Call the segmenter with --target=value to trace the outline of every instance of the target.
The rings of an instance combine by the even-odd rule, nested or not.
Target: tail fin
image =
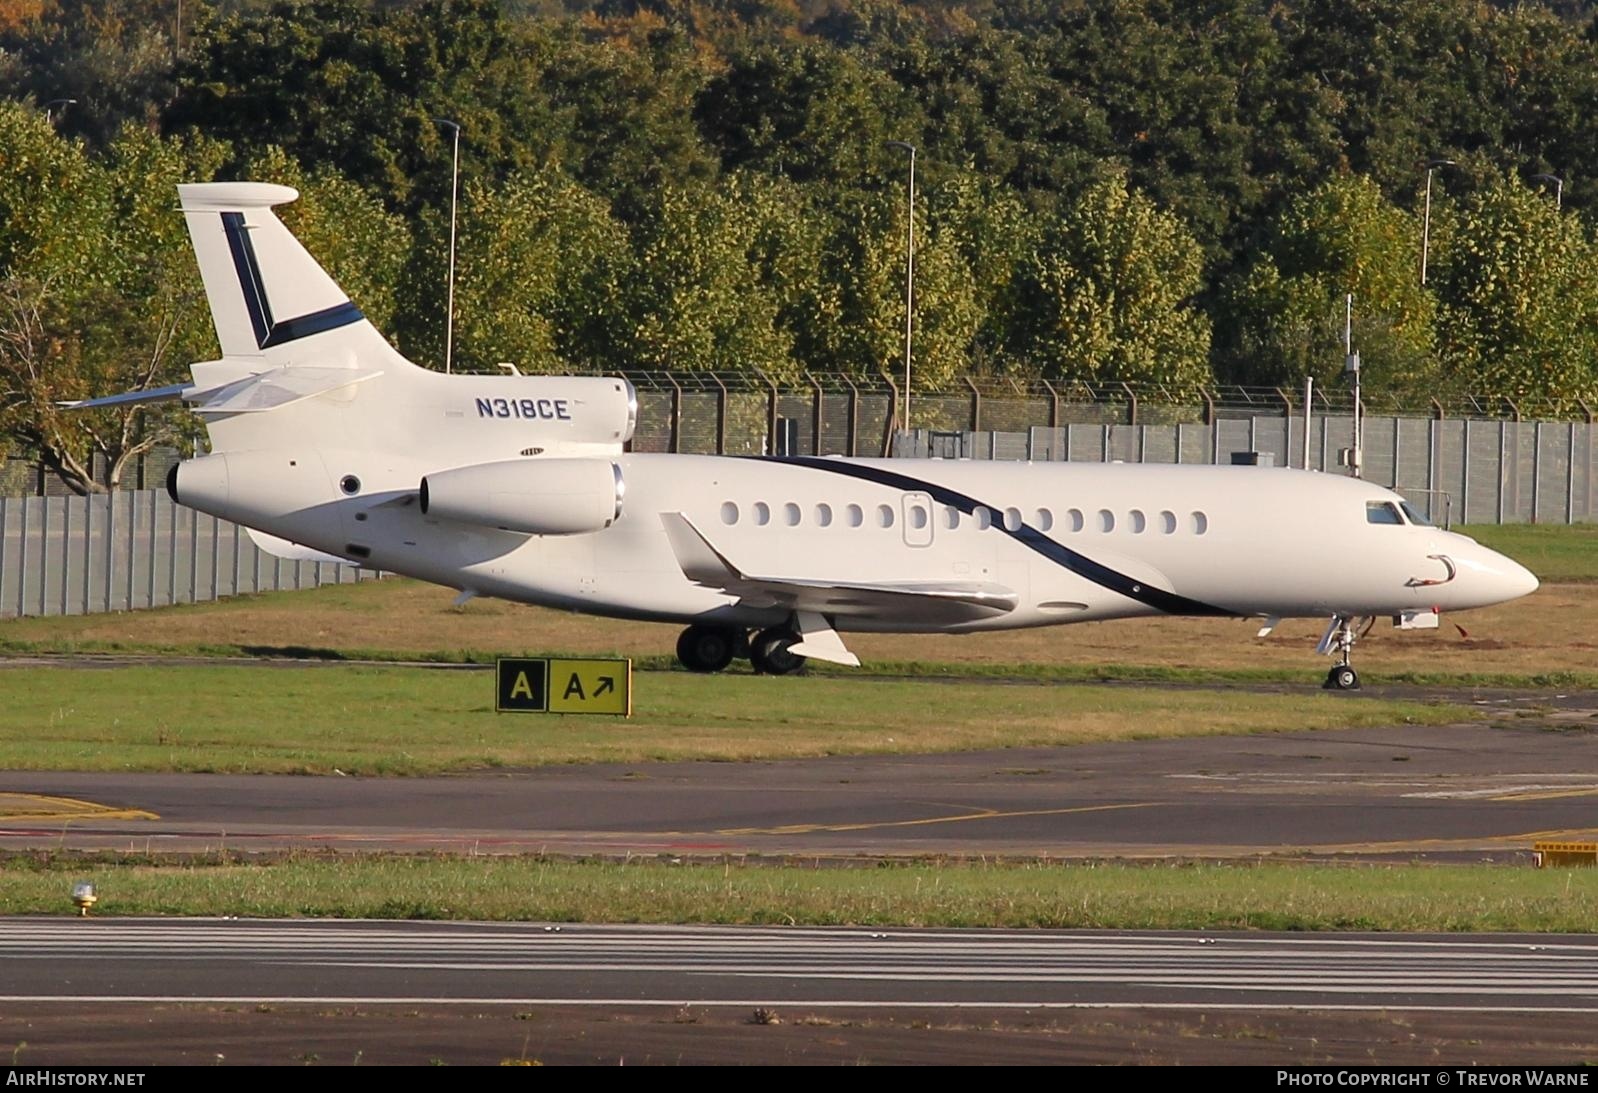
[[[275,347],[363,322],[363,314],[274,214],[271,207],[296,200],[295,189],[269,183],[227,182],[179,185],[178,190],[224,358],[265,357]]]

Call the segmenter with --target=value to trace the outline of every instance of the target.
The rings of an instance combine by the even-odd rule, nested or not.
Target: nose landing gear
[[[1374,622],[1374,618],[1361,619],[1346,615],[1336,615],[1332,620],[1316,650],[1323,655],[1336,655],[1339,662],[1329,670],[1323,689],[1348,691],[1360,689],[1359,676],[1350,664],[1352,650],[1359,637],[1366,633]]]

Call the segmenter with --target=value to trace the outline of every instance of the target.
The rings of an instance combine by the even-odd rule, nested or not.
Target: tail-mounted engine
[[[620,466],[605,459],[530,458],[462,467],[426,475],[420,485],[420,508],[425,516],[538,535],[564,535],[598,531],[610,526],[622,513],[625,486]]]

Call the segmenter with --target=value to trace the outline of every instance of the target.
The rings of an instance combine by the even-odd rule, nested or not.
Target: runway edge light
[[[79,882],[72,888],[72,901],[79,910],[80,917],[86,917],[91,907],[99,900],[92,882]]]

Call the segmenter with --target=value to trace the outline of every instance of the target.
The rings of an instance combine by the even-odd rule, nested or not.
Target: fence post
[[[64,618],[69,612],[70,582],[70,553],[72,496],[64,497],[63,514],[63,528],[61,558],[61,572],[62,586],[60,600],[60,613]]]
[[[1046,380],[1040,380],[1050,396],[1050,406],[1048,423],[1051,431],[1059,427],[1060,404],[1060,398],[1054,387]]]
[[[1504,524],[1505,504],[1505,460],[1506,450],[1507,422],[1499,421],[1499,442],[1498,463],[1499,481],[1497,515],[1497,523]]]
[[[971,424],[970,428],[973,433],[981,430],[981,419],[982,397],[979,389],[968,375],[963,379],[971,391],[972,396],[971,409]]]
[[[50,552],[48,548],[50,498],[47,494],[41,498],[40,537],[39,549],[40,563],[39,596],[39,616],[44,617],[47,611],[47,605],[50,559]]]
[[[1542,455],[1542,421],[1533,422],[1533,475],[1531,507],[1531,521],[1534,525],[1539,522],[1540,510],[1540,486]],[[1517,459],[1519,447],[1519,438],[1517,434]]]
[[[807,375],[814,388],[814,398],[812,410],[812,448],[811,455],[817,457],[822,456],[823,438],[824,397],[821,385],[814,377]]]
[[[1464,418],[1462,450],[1461,507],[1461,523],[1469,524],[1469,509],[1471,474],[1471,418]]]
[[[845,383],[849,386],[850,392],[846,416],[846,454],[851,458],[857,457],[858,447],[859,390],[851,378],[845,377]]]
[[[724,383],[716,374],[712,373],[712,379],[716,383],[718,390],[716,417],[716,447],[715,454],[725,455],[726,426],[728,410],[728,392]]]
[[[1567,458],[1565,524],[1575,523],[1574,508],[1574,489],[1575,477],[1574,473],[1576,432],[1576,422],[1568,422]]]
[[[158,520],[158,502],[160,490],[152,490],[150,494],[149,519],[149,553],[147,570],[148,578],[146,606],[153,608],[155,603],[155,593],[157,562]]]
[[[112,609],[114,592],[115,533],[116,524],[114,506],[115,494],[108,489],[106,493],[106,524],[105,528],[106,548],[105,599],[105,611],[110,612]]]
[[[668,448],[668,452],[678,455],[681,451],[681,428],[683,404],[683,395],[681,387],[669,372],[666,376],[672,387]]]
[[[92,568],[93,546],[93,505],[94,497],[86,493],[83,497],[85,510],[84,517],[83,568],[82,585],[82,613],[89,614],[92,610]]]
[[[17,617],[24,617],[26,610],[27,569],[28,551],[28,498],[23,498],[21,504],[21,521],[20,525]]]

